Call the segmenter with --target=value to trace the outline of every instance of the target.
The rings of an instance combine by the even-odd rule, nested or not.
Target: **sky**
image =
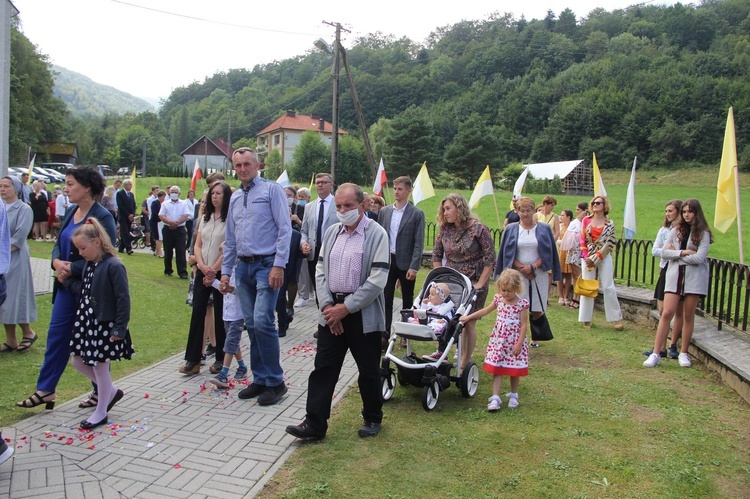
[[[633,0],[532,0],[512,2],[485,0],[467,0],[463,2],[435,2],[426,9],[426,2],[411,0],[379,0],[367,6],[357,0],[322,2],[296,0],[260,2],[249,0],[50,0],[11,0],[19,11],[22,31],[52,63],[82,74],[97,82],[152,101],[168,97],[172,89],[198,82],[218,71],[255,66],[304,54],[313,49],[313,42],[321,37],[330,42],[335,38],[335,28],[323,22],[339,23],[350,32],[342,32],[342,43],[345,48],[351,47],[357,37],[380,32],[422,43],[436,28],[467,20],[485,19],[494,12],[511,12],[515,18],[542,19],[550,9],[557,15],[568,7],[581,19],[598,6],[610,11],[637,3]],[[662,4],[663,0],[646,0],[650,4]]]

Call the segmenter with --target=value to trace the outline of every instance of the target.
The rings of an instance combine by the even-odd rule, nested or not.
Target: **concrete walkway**
[[[3,429],[3,437],[11,439],[15,448],[14,457],[0,468],[0,497],[100,498],[146,497],[253,497],[296,448],[295,439],[283,431],[287,425],[299,423],[304,417],[308,375],[312,370],[316,347],[312,334],[317,319],[314,302],[309,306],[298,309],[286,337],[281,339],[282,362],[289,393],[277,406],[265,407],[237,398],[237,394],[247,383],[220,392],[207,382],[212,376],[205,365],[200,375],[185,377],[176,371],[182,362],[182,355],[178,355],[117,381],[117,386],[127,394],[109,413],[109,425],[87,432],[81,431],[77,424],[93,410],[77,408],[83,396],[23,420],[13,427]],[[356,364],[348,355],[336,390],[335,403],[357,379]],[[244,358],[250,358],[246,335],[242,346]],[[41,260],[37,265],[49,269],[49,261]]]

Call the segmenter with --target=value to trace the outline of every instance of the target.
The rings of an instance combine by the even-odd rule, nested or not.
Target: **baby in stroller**
[[[429,315],[427,320],[427,324],[439,338],[445,330],[448,322],[452,318],[455,305],[451,299],[449,286],[444,283],[431,282],[429,289],[429,294],[422,302],[420,309],[442,316],[442,318]],[[417,324],[421,322],[416,311],[413,316],[408,319],[409,323]]]

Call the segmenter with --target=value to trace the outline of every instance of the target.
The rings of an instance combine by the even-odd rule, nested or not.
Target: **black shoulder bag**
[[[553,335],[544,308],[544,306],[538,286],[534,279],[533,284],[536,289],[539,300],[542,305],[543,313],[539,317],[535,319],[531,310],[533,291],[529,289],[529,318],[532,341],[536,342],[541,341],[549,341],[553,339]],[[532,286],[532,281],[529,281],[530,288]]]

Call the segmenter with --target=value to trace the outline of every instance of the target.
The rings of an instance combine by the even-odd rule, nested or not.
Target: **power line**
[[[294,35],[307,36],[318,36],[317,34],[309,33],[288,31],[251,26],[210,19],[167,11],[163,10],[127,2],[120,0],[110,0],[113,2],[132,7],[172,16],[220,25],[252,30]]]

